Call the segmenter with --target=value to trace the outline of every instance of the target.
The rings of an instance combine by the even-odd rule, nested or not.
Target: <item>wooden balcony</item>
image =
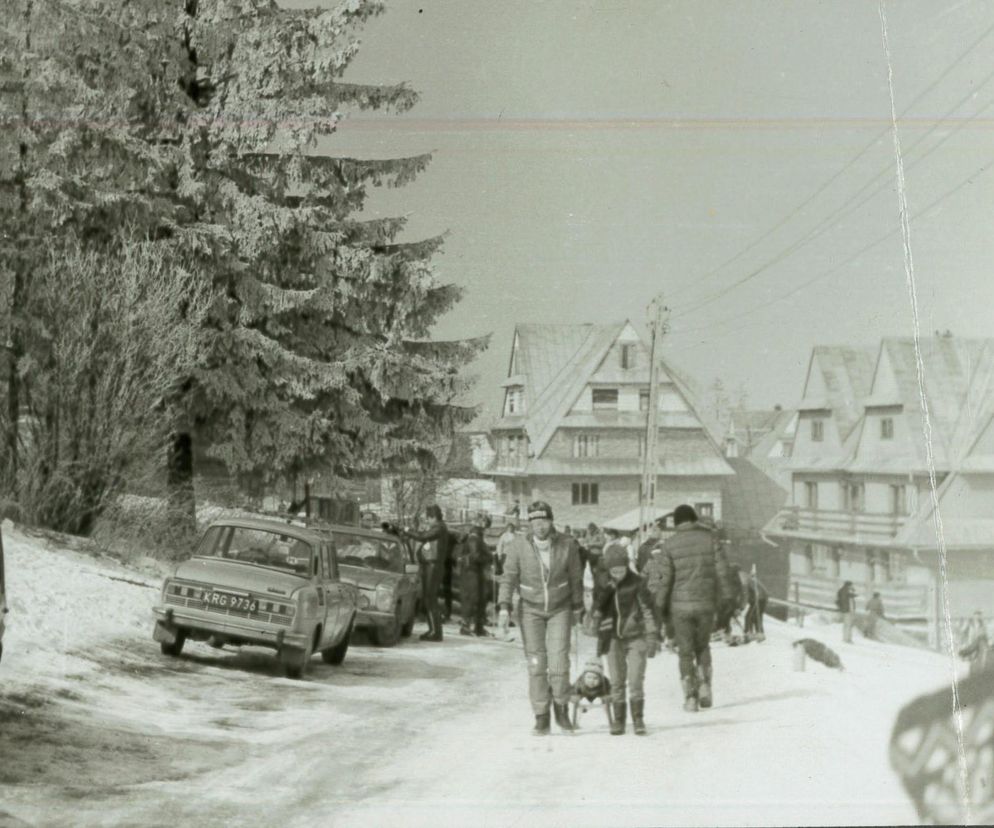
[[[770,531],[793,536],[843,539],[856,542],[884,542],[895,537],[909,520],[906,515],[810,509],[790,505],[780,511],[772,523]]]

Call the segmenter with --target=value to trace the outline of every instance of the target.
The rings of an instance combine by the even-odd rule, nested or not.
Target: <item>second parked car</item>
[[[355,627],[366,630],[375,645],[394,646],[401,636],[410,636],[414,626],[417,600],[417,580],[418,566],[411,558],[408,548],[398,537],[383,533],[351,527],[330,526],[338,557],[342,578],[359,589],[358,610]]]

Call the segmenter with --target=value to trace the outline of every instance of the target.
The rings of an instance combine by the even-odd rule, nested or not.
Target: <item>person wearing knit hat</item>
[[[635,735],[643,735],[647,732],[644,720],[644,680],[647,658],[652,658],[659,652],[660,644],[653,608],[653,599],[644,579],[631,569],[627,549],[619,545],[612,545],[605,549],[603,564],[609,576],[609,584],[600,594],[594,610],[594,616],[599,628],[598,655],[607,654],[612,687],[611,696],[612,706],[611,735],[624,735],[629,704]]]
[[[500,608],[498,624],[505,632],[509,624],[513,595],[520,594],[518,621],[528,667],[530,700],[535,717],[534,734],[543,736],[550,732],[550,696],[557,724],[564,731],[573,732],[568,710],[570,695],[569,662],[571,627],[579,622],[583,609],[582,568],[576,539],[554,531],[552,506],[543,501],[534,501],[527,510],[530,532],[529,536],[517,536],[508,544],[497,602]]]
[[[679,653],[679,671],[685,699],[683,708],[689,712],[711,707],[713,670],[709,645],[716,611],[716,597],[720,596],[720,602],[730,602],[732,598],[729,586],[728,567],[724,552],[711,530],[698,523],[696,511],[685,503],[674,510],[675,533],[665,541],[646,568],[647,580],[654,599],[659,617],[664,618],[669,614]]]
[[[420,533],[407,530],[403,530],[403,536],[418,541],[422,544],[418,552],[422,585],[422,599],[428,624],[428,631],[420,636],[421,641],[443,641],[443,631],[438,602],[440,588],[446,563],[451,557],[453,537],[443,519],[443,513],[438,505],[430,505],[426,510],[426,516],[429,522],[428,530]]]

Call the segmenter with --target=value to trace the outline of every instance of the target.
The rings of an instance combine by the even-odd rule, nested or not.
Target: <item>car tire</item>
[[[400,637],[402,624],[400,619],[401,607],[399,604],[395,611],[392,622],[387,627],[376,627],[372,632],[372,638],[374,645],[381,647],[394,647],[398,642]]]
[[[305,676],[308,664],[313,654],[313,645],[309,643],[304,650],[293,648],[284,648],[280,653],[280,659],[285,674],[288,678],[295,679],[301,679]]]
[[[415,606],[412,606],[411,612],[409,618],[401,627],[400,633],[402,637],[406,638],[411,636],[413,632],[417,615]]]
[[[160,642],[160,649],[162,654],[171,657],[178,657],[182,652],[186,639],[186,632],[183,630],[177,630],[174,643]]]
[[[343,662],[347,653],[352,632],[355,616],[353,615],[345,634],[338,644],[321,652],[323,661],[328,664],[335,665],[341,665]]]

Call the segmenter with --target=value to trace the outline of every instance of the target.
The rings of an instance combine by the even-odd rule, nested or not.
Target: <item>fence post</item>
[[[799,627],[803,627],[803,610],[800,605],[799,594],[799,581],[793,581],[793,599],[796,605],[797,623]]]

